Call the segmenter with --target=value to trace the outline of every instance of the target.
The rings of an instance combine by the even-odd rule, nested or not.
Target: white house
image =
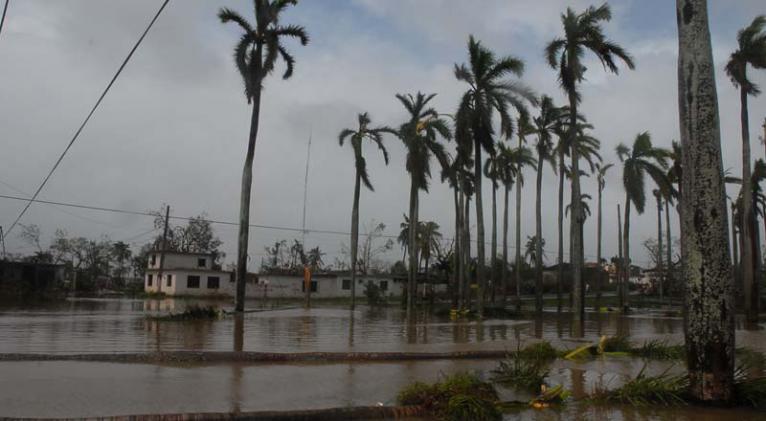
[[[144,281],[144,291],[149,292],[161,292],[167,295],[198,295],[202,296],[219,295],[233,295],[234,289],[232,273],[213,268],[214,255],[202,253],[191,253],[171,251],[164,252],[164,261],[162,273],[160,280],[160,251],[152,251],[148,256],[148,264]]]
[[[222,296],[235,297],[236,288],[234,273],[213,269],[214,256],[211,254],[168,251],[164,253],[164,262],[161,280],[159,275],[160,255],[159,251],[152,251],[148,256],[148,266],[144,280],[144,291],[149,292],[161,292],[169,296]],[[281,274],[248,274],[246,285],[246,298],[300,298],[305,296],[303,275]],[[351,289],[351,281],[348,273],[317,273],[312,276],[311,287],[311,295],[315,298],[331,298],[350,297]],[[366,284],[371,282],[380,288],[384,296],[401,295],[403,283],[395,282],[391,275],[374,275],[366,276],[358,275],[356,288],[357,296],[363,296]]]

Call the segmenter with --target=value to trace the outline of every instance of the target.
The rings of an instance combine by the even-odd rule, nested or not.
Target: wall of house
[[[179,269],[163,270],[162,281],[160,291],[168,295],[191,295],[195,296],[218,295],[234,296],[235,289],[234,283],[230,281],[231,277],[230,272],[189,270]],[[158,292],[157,277],[157,272],[150,271],[145,275],[144,282],[144,290],[147,292]],[[198,288],[188,288],[188,276],[198,276],[200,280]],[[219,288],[208,288],[208,281],[210,277],[219,277]],[[151,286],[148,285],[149,276],[152,276],[152,282]],[[168,278],[170,278],[170,285],[168,285]]]
[[[212,258],[210,255],[198,254],[178,254],[170,252],[165,254],[164,259],[164,269],[189,268],[212,270]],[[148,269],[158,269],[160,265],[160,252],[149,254],[149,258]],[[205,259],[205,264],[203,267],[198,265],[198,259]],[[152,263],[152,256],[155,256],[154,263]]]

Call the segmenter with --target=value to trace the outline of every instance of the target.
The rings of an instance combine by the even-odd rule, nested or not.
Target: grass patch
[[[548,363],[552,360],[558,357],[559,353],[548,341],[541,342],[529,345],[523,349],[519,348],[514,352],[508,354],[506,359],[500,361],[498,367],[492,371],[492,380],[507,387],[512,387],[534,393],[540,391],[541,387],[545,385],[545,380],[549,373],[548,368]]]
[[[444,378],[440,381],[433,384],[418,382],[412,384],[401,390],[397,397],[399,405],[414,405],[423,407],[428,413],[439,419],[446,420],[461,420],[494,421],[502,418],[498,403],[498,396],[494,387],[489,383],[483,381],[473,374],[465,373],[458,373]]]
[[[630,379],[622,386],[613,390],[598,387],[589,400],[599,403],[616,403],[637,406],[656,405],[671,406],[686,405],[687,392],[689,385],[689,380],[687,374],[669,374],[667,370],[658,375],[652,376],[645,375],[645,365],[635,378]]]
[[[212,306],[189,306],[184,312],[178,313],[171,313],[167,315],[148,317],[153,320],[164,321],[178,321],[201,320],[212,320],[220,318],[222,316],[223,312]]]

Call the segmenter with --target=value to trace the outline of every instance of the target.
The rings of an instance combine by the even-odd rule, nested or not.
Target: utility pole
[[[161,243],[160,256],[157,284],[157,294],[161,293],[162,284],[163,280],[163,271],[164,265],[165,251],[167,244],[168,223],[169,217],[169,212],[170,208],[169,205],[166,208],[166,213],[164,221],[164,227],[162,241]]]
[[[3,254],[2,255],[4,260],[6,258],[7,254],[6,255],[5,239],[3,229],[1,225],[0,227],[0,241],[2,244],[2,250]]]
[[[310,157],[310,150],[312,138],[312,132],[311,129],[308,141],[306,163],[304,181],[303,211],[302,214],[302,246],[305,252],[306,249],[305,240],[307,231],[306,230],[306,211],[309,169]],[[311,270],[306,262],[304,262],[304,277],[305,299],[305,308],[310,308],[311,280]]]
[[[622,311],[623,310],[624,300],[623,290],[625,287],[625,272],[623,259],[622,228],[620,205],[618,202],[617,206],[618,228],[618,254],[617,283],[618,305]]]

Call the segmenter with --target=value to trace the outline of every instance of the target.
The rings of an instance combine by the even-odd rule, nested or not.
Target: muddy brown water
[[[399,351],[422,352],[515,349],[516,345],[542,338],[561,346],[570,346],[606,335],[628,335],[636,344],[653,338],[681,342],[683,328],[682,319],[662,312],[641,312],[628,316],[605,313],[589,313],[582,324],[573,323],[569,315],[548,312],[535,319],[452,322],[447,318],[422,315],[415,324],[407,324],[398,308],[348,310],[335,308],[293,309],[248,313],[242,318],[229,317],[212,321],[176,322],[147,320],[146,315],[179,310],[200,302],[182,300],[77,300],[31,307],[0,305],[0,353],[78,354],[87,353],[175,351],[183,350],[288,352]],[[497,362],[489,360],[441,360],[380,363],[339,363],[163,365],[59,361],[53,362],[0,362],[0,417],[74,417],[163,413],[222,412],[320,408],[359,405],[393,404],[398,390],[413,381],[433,381],[444,375],[461,371],[475,371],[485,377]],[[743,410],[720,410],[708,408],[655,408],[597,407],[575,403],[558,410],[529,410],[507,414],[508,419],[541,420],[589,419],[658,420],[745,420],[766,419],[766,413]],[[551,366],[550,384],[563,384],[579,398],[599,384],[615,387],[645,366],[645,361],[628,358],[611,358],[578,363],[558,360]],[[765,326],[737,325],[737,344],[766,352]],[[683,371],[682,365],[665,362],[651,362],[647,367],[650,372]],[[528,399],[529,395],[502,389],[504,399]],[[227,309],[232,306],[219,302],[214,304]]]

